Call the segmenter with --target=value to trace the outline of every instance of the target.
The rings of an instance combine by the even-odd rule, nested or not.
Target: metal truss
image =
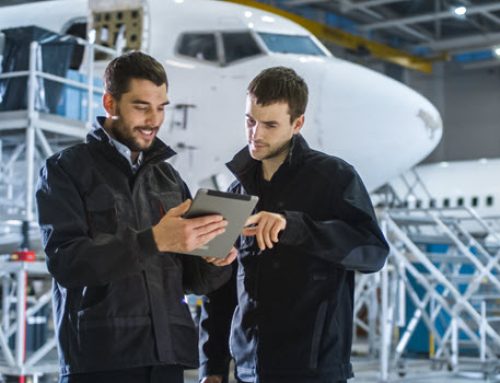
[[[53,329],[51,303],[50,276],[43,261],[33,262],[17,262],[9,261],[9,255],[21,245],[21,222],[27,223],[32,239],[36,237],[36,242],[23,242],[31,249],[40,250],[39,230],[35,221],[34,192],[37,171],[44,159],[62,148],[74,143],[83,141],[94,119],[92,101],[95,93],[102,94],[103,90],[94,87],[94,52],[98,50],[113,57],[117,54],[115,50],[89,43],[77,38],[73,38],[80,44],[85,46],[85,62],[83,66],[87,76],[86,82],[80,82],[50,74],[42,71],[41,52],[44,46],[32,41],[30,48],[29,69],[24,71],[0,73],[0,79],[17,78],[27,78],[27,110],[0,112],[0,273],[2,297],[0,335],[0,375],[17,376],[31,376],[35,383],[40,376],[49,373],[56,373],[59,368],[56,352],[56,341]],[[43,84],[46,80],[81,90],[86,93],[88,102],[86,121],[78,121],[60,116],[45,113],[38,107],[44,104]],[[48,338],[27,344],[31,334],[30,330],[41,321],[47,321]],[[32,295],[32,290],[41,290]],[[44,255],[38,254],[42,260]]]
[[[380,379],[388,382],[391,370],[404,375],[405,371],[406,350],[418,324],[423,323],[430,333],[429,358],[437,365],[446,366],[456,374],[473,371],[484,377],[489,378],[500,374],[500,237],[491,222],[484,221],[471,208],[451,209],[399,209],[387,210],[381,214],[381,222],[391,246],[391,251],[388,264],[380,273],[380,307],[378,313],[370,315],[381,319],[373,342],[380,347]],[[409,301],[415,308],[410,317],[406,318],[406,306]],[[483,240],[488,237],[498,240],[489,244]]]
[[[45,105],[45,95],[43,84],[48,81],[81,90],[87,94],[87,100],[92,100],[95,94],[102,94],[103,90],[94,86],[94,59],[95,51],[103,52],[113,57],[117,54],[115,50],[89,43],[84,40],[72,37],[77,43],[85,46],[85,62],[82,66],[86,71],[87,79],[85,83],[58,76],[42,71],[41,51],[44,46],[32,41],[30,46],[29,69],[23,71],[0,73],[0,79],[27,78],[27,108],[23,110],[0,112],[0,254],[10,252],[14,243],[20,244],[21,238],[19,227],[21,221],[28,222],[33,232],[37,230],[35,219],[34,192],[37,171],[45,158],[64,147],[74,143],[83,141],[94,119],[92,106],[87,108],[86,121],[79,121],[43,112],[39,105]]]
[[[56,373],[58,369],[57,356],[55,352],[56,341],[52,326],[52,310],[48,309],[51,302],[51,291],[46,287],[50,285],[50,278],[44,262],[15,262],[1,261],[0,266],[0,278],[2,285],[2,319],[0,329],[0,374],[12,376],[32,376],[34,383],[38,381],[39,376],[49,373]],[[44,324],[47,328],[47,339],[37,344],[31,349],[27,349],[28,330],[38,324]],[[33,278],[37,278],[41,285],[37,292],[28,294],[28,289],[32,284]]]

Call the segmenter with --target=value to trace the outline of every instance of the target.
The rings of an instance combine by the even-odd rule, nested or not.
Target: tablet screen
[[[230,193],[206,189],[199,189],[188,212],[184,216],[184,218],[191,218],[214,214],[222,215],[229,223],[224,233],[216,237],[204,246],[189,253],[193,255],[206,256],[222,258],[226,257],[240,234],[247,219],[251,214],[257,203],[258,197],[249,195]]]

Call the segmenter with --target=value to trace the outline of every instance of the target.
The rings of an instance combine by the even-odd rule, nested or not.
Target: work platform
[[[43,45],[33,42],[29,43],[29,68],[0,74],[0,81],[23,80],[26,87],[20,102],[21,108],[0,111],[0,274],[2,298],[0,336],[0,376],[21,380],[26,377],[35,383],[43,376],[56,376],[59,369],[51,306],[51,278],[47,270],[41,246],[34,202],[34,192],[39,170],[45,159],[61,149],[83,141],[92,124],[103,93],[102,86],[97,86],[94,77],[94,51],[99,50],[115,57],[117,51],[97,46],[76,38],[76,43],[84,45],[86,58],[85,75],[67,77],[57,76],[40,69]],[[57,83],[61,87],[60,103],[50,103],[62,108],[62,116],[48,110],[44,99],[46,87],[51,83]],[[35,250],[37,257],[35,261],[13,260],[12,254],[19,249]],[[66,113],[66,106],[75,103],[86,112],[79,114],[80,120]],[[15,91],[21,89],[16,82]]]

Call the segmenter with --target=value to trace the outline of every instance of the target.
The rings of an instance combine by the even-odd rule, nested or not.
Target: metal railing
[[[27,71],[20,71],[1,73],[0,80],[27,77],[27,107],[25,111],[24,126],[19,127],[19,115],[6,112],[2,117],[2,127],[0,131],[25,130],[24,135],[18,135],[18,141],[14,150],[7,154],[5,148],[1,156],[10,156],[4,161],[4,157],[0,157],[0,184],[6,193],[0,197],[0,208],[12,206],[16,207],[23,206],[22,213],[22,219],[29,222],[33,222],[35,217],[34,200],[35,170],[38,166],[40,161],[53,154],[54,151],[41,126],[40,112],[36,109],[36,99],[43,95],[41,83],[43,79],[82,90],[87,92],[88,106],[84,127],[90,129],[94,119],[92,101],[95,94],[103,94],[103,89],[97,88],[94,84],[94,63],[95,50],[114,56],[118,55],[115,50],[90,43],[77,37],[70,37],[78,43],[85,46],[85,61],[83,65],[87,72],[86,82],[81,82],[48,73],[41,70],[41,52],[42,46],[37,42],[30,43],[29,67]],[[55,127],[49,131],[60,136],[68,135],[69,131]],[[38,144],[42,150],[37,161]],[[18,182],[19,178],[25,181],[21,188]],[[9,115],[13,119],[12,126],[9,126]],[[23,160],[22,170],[17,169]],[[23,196],[22,204],[18,199],[21,195]],[[0,143],[3,139],[0,135]],[[19,213],[15,218],[19,219]]]
[[[96,50],[115,56],[115,50],[89,43],[81,39],[73,38],[80,44],[86,46],[85,65],[87,73],[86,82],[80,82],[41,71],[41,45],[36,42],[30,44],[29,70],[19,71],[0,74],[0,79],[27,78],[27,110],[12,112],[2,112],[0,131],[0,179],[0,207],[2,214],[0,221],[0,245],[6,245],[1,241],[19,229],[19,225],[8,222],[11,218],[31,223],[32,229],[35,225],[34,199],[35,171],[41,161],[54,152],[52,145],[60,138],[68,135],[68,130],[59,129],[60,124],[50,128],[52,138],[48,139],[44,130],[52,120],[41,122],[46,116],[36,109],[36,99],[43,96],[41,85],[45,79],[88,92],[87,93],[88,102],[86,120],[81,125],[82,130],[90,129],[94,118],[92,101],[95,94],[102,94],[104,90],[94,87],[94,54]],[[8,262],[0,259],[0,278],[2,282],[2,298],[0,334],[0,374],[18,376],[31,375],[35,383],[44,373],[57,373],[59,366],[55,352],[56,340],[52,330],[48,339],[31,351],[26,352],[27,326],[35,320],[40,310],[46,310],[50,303],[51,293],[47,289],[38,297],[26,296],[29,276],[44,277],[45,286],[50,286],[50,278],[44,262]],[[10,150],[7,151],[1,134],[5,131],[10,133],[9,140]],[[63,123],[71,121],[62,118]],[[46,320],[52,321],[51,314]],[[38,145],[43,152],[38,152]],[[17,132],[14,137],[12,131]]]
[[[494,226],[484,220],[471,208],[431,209],[386,209],[380,216],[381,222],[391,246],[391,251],[388,263],[380,273],[378,289],[380,296],[380,312],[370,315],[380,318],[379,332],[371,335],[375,336],[380,349],[380,381],[389,381],[390,372],[395,369],[401,372],[406,350],[418,324],[423,322],[430,335],[429,359],[447,366],[457,374],[465,371],[473,366],[484,374],[496,374],[500,368],[500,252],[500,240],[497,246],[487,246],[482,242],[485,237],[499,238],[499,233],[493,230]],[[415,308],[410,318],[406,318],[406,304],[410,300]],[[437,244],[444,244],[445,251],[434,253],[428,247]]]

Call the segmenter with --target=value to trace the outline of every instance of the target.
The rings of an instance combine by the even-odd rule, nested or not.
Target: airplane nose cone
[[[439,112],[426,98],[403,84],[355,64],[336,60],[331,62],[331,67],[323,73],[323,78],[320,82],[320,93],[319,108],[313,116],[315,125],[324,127],[318,143],[324,151],[341,157],[354,165],[363,178],[368,189],[372,190],[425,158],[438,144],[442,135],[442,122]]]

